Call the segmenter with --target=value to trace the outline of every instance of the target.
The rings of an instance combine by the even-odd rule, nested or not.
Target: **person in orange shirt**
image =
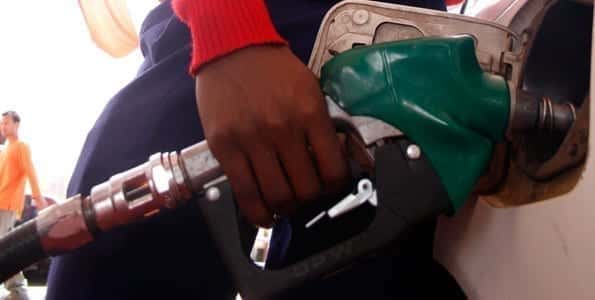
[[[0,152],[4,149],[5,145],[4,147],[5,140],[6,140],[4,136],[0,133]]]
[[[39,211],[46,207],[47,203],[41,195],[36,174],[31,159],[29,147],[24,143],[18,139],[18,131],[20,123],[20,118],[16,112],[9,111],[2,114],[2,118],[0,122],[0,134],[6,138],[7,144],[0,153],[0,236],[4,235],[14,226],[15,220],[20,219],[24,206],[25,181],[28,179],[32,192],[32,196]],[[25,278],[21,272],[4,283],[5,287],[10,293],[5,299],[16,300],[29,299],[27,295]]]

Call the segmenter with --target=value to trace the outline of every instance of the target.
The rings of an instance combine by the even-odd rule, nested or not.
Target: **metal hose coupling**
[[[202,142],[182,150],[179,154],[175,152],[155,154],[151,156],[148,162],[111,177],[108,181],[94,187],[91,191],[90,200],[96,226],[99,231],[107,231],[117,226],[127,224],[140,219],[152,216],[162,209],[172,209],[184,203],[190,199],[193,193],[200,194],[204,191],[204,184],[222,175],[219,165],[209,150],[206,142]]]
[[[75,196],[60,204],[47,209],[35,220],[43,249],[47,255],[58,255],[77,248],[92,241],[94,236],[102,232],[149,217],[164,209],[173,209],[191,199],[193,194],[202,195],[209,183],[223,176],[218,162],[212,155],[205,141],[184,149],[180,152],[160,153],[152,155],[147,162],[138,166],[115,175],[105,182],[93,187],[88,197]]]

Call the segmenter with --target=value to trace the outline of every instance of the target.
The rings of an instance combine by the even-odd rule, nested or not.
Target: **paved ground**
[[[258,261],[264,259],[268,250],[268,244],[270,240],[271,232],[270,230],[265,230],[261,229],[258,233],[254,247],[252,251],[252,258],[256,260],[255,263],[261,267],[264,267],[264,261]],[[44,300],[46,293],[46,287],[44,286],[34,285],[27,288],[30,300]],[[8,293],[1,284],[0,287],[0,300],[8,294]],[[235,300],[242,300],[241,296],[237,295]],[[36,282],[41,282],[37,284],[41,284],[45,281],[33,281]]]
[[[44,286],[29,286],[28,288],[28,292],[30,299],[31,300],[43,300],[45,299],[46,291],[46,287]],[[0,287],[0,299],[7,295],[7,291],[2,287],[4,286]]]
[[[46,287],[44,286],[29,286],[28,289],[30,300],[43,300],[45,299],[46,291]],[[0,299],[2,299],[2,297],[6,296],[7,292],[3,287],[4,286],[0,286]],[[241,296],[237,295],[235,300],[242,300]]]

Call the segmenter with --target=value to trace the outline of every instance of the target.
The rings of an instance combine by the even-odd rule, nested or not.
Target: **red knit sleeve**
[[[179,18],[190,27],[193,43],[192,58],[190,73],[195,74],[200,67],[208,62],[237,50],[251,45],[272,44],[286,44],[284,40],[276,31],[268,13],[264,0],[174,0],[172,4],[174,11]]]

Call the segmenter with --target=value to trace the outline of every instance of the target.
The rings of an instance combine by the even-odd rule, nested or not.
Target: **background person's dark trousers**
[[[22,272],[20,272],[2,284],[10,294],[5,298],[0,298],[0,300],[25,300],[29,299],[26,291],[26,287],[27,283],[25,278]],[[16,221],[16,215],[14,211],[4,210],[0,210],[0,237],[4,236],[7,233],[12,229]]]

